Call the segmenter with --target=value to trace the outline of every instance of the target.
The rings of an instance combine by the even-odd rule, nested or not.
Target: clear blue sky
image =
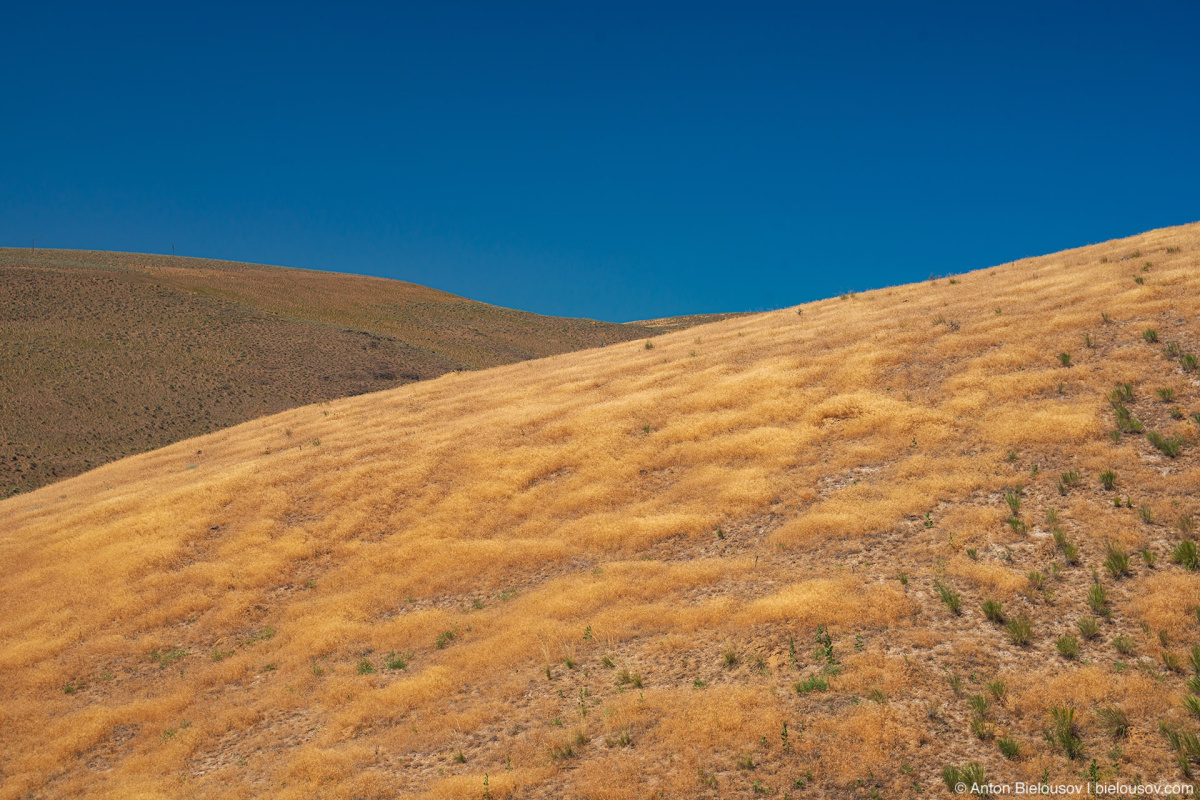
[[[4,8],[0,72],[0,244],[171,253],[373,274],[414,281],[489,302],[547,313],[624,320],[696,312],[772,308],[852,290],[912,281],[1200,219],[1200,3],[1054,3],[1031,3],[405,3],[353,4],[11,3]]]

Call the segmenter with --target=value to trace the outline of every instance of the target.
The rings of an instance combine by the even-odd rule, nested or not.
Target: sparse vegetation
[[[1003,756],[1009,760],[1016,760],[1020,758],[1021,753],[1019,744],[1016,740],[1009,736],[997,738],[997,745]]]
[[[1119,578],[1131,574],[1129,556],[1127,552],[1114,542],[1109,541],[1106,545],[1106,555],[1104,564],[1106,569],[1113,578]]]
[[[1165,436],[1156,431],[1153,431],[1147,434],[1147,440],[1162,453],[1170,458],[1176,458],[1180,453],[1183,447],[1184,441],[1180,436]]]
[[[1079,657],[1079,641],[1074,635],[1065,635],[1058,638],[1056,642],[1056,648],[1060,655],[1069,660],[1073,660]]]
[[[971,762],[962,767],[947,765],[942,772],[943,781],[951,794],[959,794],[958,785],[964,785],[969,792],[971,786],[983,786],[987,783],[986,774],[982,766],[974,762]],[[981,791],[975,794],[981,797],[985,794]]]
[[[1092,611],[1107,619],[1110,615],[1108,593],[1099,582],[1094,582],[1089,588],[1087,595],[1087,602]]]
[[[1123,739],[1128,737],[1130,726],[1127,714],[1119,707],[1100,707],[1096,711],[1096,715],[1102,727],[1110,737],[1115,740]]]
[[[1067,706],[1056,706],[1051,709],[1051,723],[1046,733],[1047,740],[1059,749],[1069,760],[1077,760],[1083,756],[1084,748],[1083,741],[1075,721],[1075,709]]]
[[[1200,569],[1200,552],[1193,541],[1185,539],[1180,541],[1172,552],[1172,560],[1189,570],[1194,571]]]
[[[957,615],[961,613],[961,596],[950,586],[938,580],[934,580],[934,588],[941,601],[953,614]]]
[[[1000,781],[1084,782],[1096,767],[1103,782],[1178,778],[1176,746],[1154,730],[1165,720],[1183,749],[1199,723],[1187,698],[1200,696],[1192,649],[1200,641],[1195,576],[1171,554],[1195,538],[1177,520],[1200,509],[1191,488],[1199,407],[1193,376],[1135,339],[1147,325],[1195,350],[1191,312],[1200,278],[1188,255],[1163,261],[1139,292],[1116,265],[1100,275],[1086,251],[935,287],[905,287],[739,319],[658,340],[645,352],[646,332],[621,345],[454,375],[278,415],[118,463],[41,493],[0,500],[3,779],[7,793],[84,796],[108,785],[153,795],[478,796],[486,772],[492,797],[589,796],[632,789],[680,796],[931,797],[944,766],[978,762]],[[1108,402],[1115,399],[1150,429],[1185,440],[1174,462],[1119,425]],[[1072,707],[1082,754],[1070,761],[1048,708]],[[1066,370],[1053,357],[1076,346],[1104,309],[1114,319]],[[1127,735],[1110,734],[1104,708],[1126,711]],[[926,324],[938,314],[961,322],[960,334]],[[185,655],[162,668],[148,654],[178,649]],[[1160,404],[1155,388],[1174,386],[1174,403]]]
[[[825,677],[814,674],[803,680],[794,684],[795,691],[800,694],[805,694],[816,691],[828,691],[828,681]]]
[[[1025,646],[1031,642],[1033,633],[1033,624],[1031,619],[1026,615],[1022,614],[1012,618],[1008,622],[1006,626],[1008,637],[1011,643],[1017,646]]]

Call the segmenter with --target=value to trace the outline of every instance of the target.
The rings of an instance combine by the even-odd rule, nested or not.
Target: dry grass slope
[[[1178,779],[1197,770],[1197,721],[1186,698],[1200,693],[1200,577],[1196,555],[1200,325],[1200,226],[1191,225],[939,280],[720,322],[662,337],[434,380],[298,409],[113,463],[59,485],[0,502],[0,797],[587,798],[807,796],[890,797],[943,793],[943,769],[977,765],[991,780]]]
[[[487,305],[410,283],[368,277],[207,260],[123,253],[0,249],[0,497],[35,488],[120,458],[297,406],[385,389],[457,370],[482,368],[648,336],[701,321],[665,320],[657,327],[549,317]]]

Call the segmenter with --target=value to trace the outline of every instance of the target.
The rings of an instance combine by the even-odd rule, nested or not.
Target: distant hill
[[[458,370],[472,370],[656,335],[673,327],[551,317],[488,305],[412,283],[371,277],[221,261],[128,253],[0,248],[0,497],[38,487],[122,457],[297,406],[384,389]]]

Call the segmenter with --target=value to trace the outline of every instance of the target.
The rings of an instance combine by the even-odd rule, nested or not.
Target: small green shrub
[[[1153,509],[1147,505],[1141,505],[1138,510],[1139,512],[1139,516],[1144,523],[1151,524],[1153,521]]]
[[[437,637],[435,644],[438,649],[443,649],[452,641],[457,637],[453,630],[446,630]]]
[[[1133,655],[1136,649],[1132,638],[1126,635],[1119,635],[1113,639],[1113,645],[1119,654],[1126,656]]]
[[[385,658],[384,665],[387,670],[406,670],[409,663],[413,656],[412,653],[398,655],[392,650]]]
[[[997,739],[997,745],[1000,751],[1005,758],[1011,760],[1016,760],[1020,758],[1020,747],[1018,742],[1010,736],[1006,736]]]
[[[1089,588],[1087,596],[1087,602],[1094,612],[1106,618],[1110,615],[1108,596],[1107,592],[1101,584],[1094,582]]]
[[[1185,539],[1180,541],[1171,554],[1172,560],[1191,571],[1195,571],[1200,568],[1200,552],[1198,552],[1196,544],[1190,540]]]
[[[1146,329],[1143,333],[1143,339],[1148,343],[1157,343],[1159,339],[1157,331],[1154,329]]]
[[[1067,706],[1056,706],[1051,709],[1051,724],[1046,733],[1047,740],[1053,745],[1059,748],[1068,759],[1075,760],[1083,756],[1084,748],[1083,741],[1075,721],[1075,709]]]
[[[1063,352],[1058,355],[1058,359],[1063,367],[1069,367],[1071,363],[1071,356],[1068,352]]]
[[[363,657],[359,662],[357,666],[357,671],[359,675],[367,675],[376,673],[376,669],[368,657]]]
[[[1056,648],[1061,656],[1069,660],[1073,660],[1077,658],[1079,653],[1079,640],[1073,635],[1065,635],[1058,638],[1056,642]]]
[[[1115,401],[1112,404],[1119,431],[1136,434],[1144,432],[1144,427],[1141,422],[1134,417],[1128,407],[1123,402]]]
[[[622,686],[627,686],[631,685],[637,688],[641,688],[643,684],[642,676],[637,673],[631,673],[627,668],[622,668],[618,674],[616,680],[617,685]]]
[[[1184,440],[1179,436],[1165,436],[1156,431],[1153,431],[1147,434],[1147,439],[1152,445],[1169,458],[1174,458],[1178,456],[1183,448]]]
[[[982,766],[973,761],[960,768],[949,764],[942,770],[942,778],[949,791],[953,794],[958,793],[957,786],[961,784],[967,787],[969,792],[971,786],[983,787],[987,783],[986,774]],[[982,797],[983,791],[976,793]]]
[[[1099,634],[1099,621],[1094,617],[1089,616],[1078,619],[1077,627],[1081,637],[1086,640],[1091,640],[1096,638]]]
[[[1011,643],[1018,646],[1025,646],[1031,642],[1033,630],[1032,620],[1027,616],[1023,614],[1009,620],[1006,626],[1008,637]]]
[[[983,612],[988,620],[998,624],[1004,624],[1005,618],[1001,602],[989,599],[984,601],[981,606]]]
[[[1006,683],[1003,680],[997,679],[987,683],[986,687],[988,691],[997,702],[1002,702],[1006,695],[1007,689]]]
[[[1006,491],[1004,497],[1006,503],[1010,510],[1012,516],[1018,515],[1021,507],[1021,495],[1023,490],[1022,486],[1019,485],[1013,489]]]
[[[976,715],[971,717],[969,724],[970,729],[975,737],[982,741],[986,741],[992,738],[993,734],[993,729],[990,723],[982,716]]]
[[[957,615],[961,614],[961,597],[952,587],[945,584],[938,580],[934,580],[934,586],[935,590],[941,600],[951,612]]]
[[[1130,725],[1127,715],[1123,710],[1117,707],[1102,707],[1097,709],[1095,713],[1103,728],[1112,739],[1122,739],[1128,736]]]
[[[1116,473],[1112,470],[1106,470],[1100,473],[1100,480],[1103,488],[1110,491],[1115,487],[1116,479]]]
[[[794,690],[799,694],[805,694],[816,691],[828,691],[828,680],[824,677],[820,675],[812,675],[807,678],[794,684]]]
[[[1130,567],[1130,561],[1128,553],[1113,542],[1106,543],[1106,556],[1104,564],[1111,576],[1115,579],[1131,574]]]

